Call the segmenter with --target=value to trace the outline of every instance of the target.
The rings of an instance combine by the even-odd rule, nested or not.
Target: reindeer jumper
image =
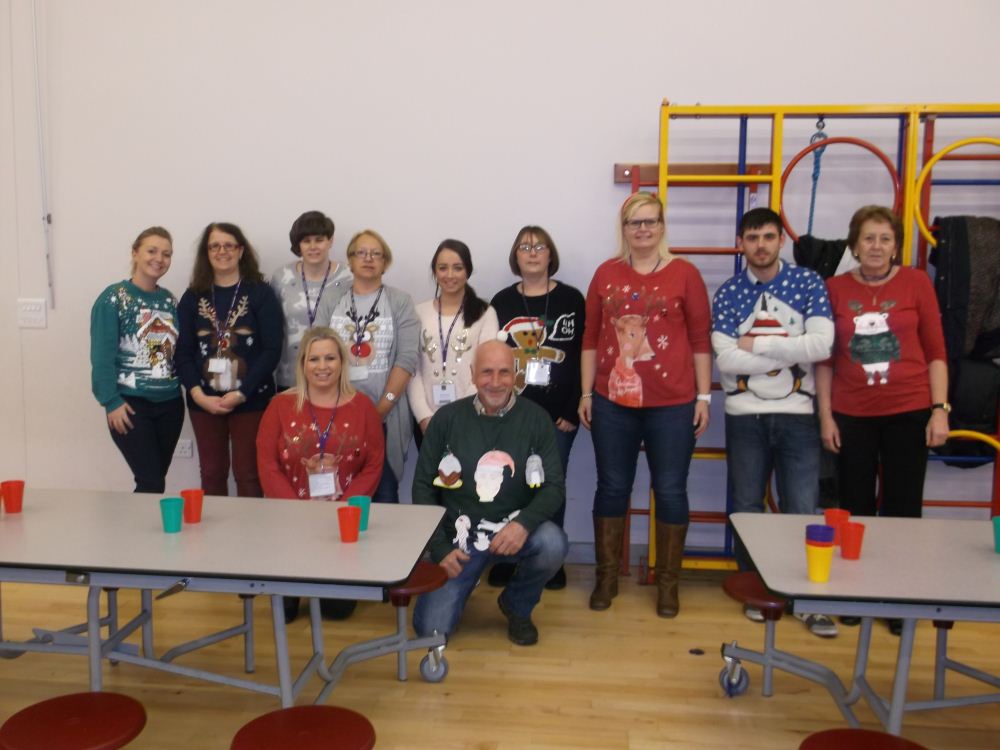
[[[711,352],[709,334],[711,321],[708,298],[704,283],[693,265],[680,258],[676,258],[656,272],[648,275],[637,274],[627,263],[617,259],[606,261],[596,271],[586,296],[586,323],[582,349],[596,350],[597,365],[595,391],[616,404],[633,408],[682,404],[693,401],[696,395],[693,354]]]
[[[931,404],[928,363],[934,360],[947,360],[937,301],[930,279],[924,271],[901,267],[893,278],[882,286],[873,287],[860,283],[849,273],[834,277],[827,282],[835,320],[836,338],[832,360],[834,374],[832,388],[832,407],[835,412],[855,416],[870,416],[894,414],[928,408]]]

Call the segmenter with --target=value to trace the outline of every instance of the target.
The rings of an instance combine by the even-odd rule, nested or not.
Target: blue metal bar
[[[928,461],[942,461],[974,465],[980,465],[990,463],[994,460],[993,456],[980,456],[958,455],[951,456],[934,454],[929,454]]]
[[[904,175],[905,157],[905,138],[907,127],[908,115],[899,115],[899,126],[897,144],[897,155],[896,168],[897,174],[908,179],[911,177],[908,175]]]
[[[746,167],[747,159],[746,155],[748,122],[748,116],[740,116],[739,133],[738,156],[737,168],[738,174],[742,175],[746,174]],[[737,189],[736,223],[734,235],[738,232],[738,228],[745,210],[745,188],[740,185]],[[734,274],[739,273],[742,265],[742,257],[738,254],[734,256]]]
[[[1000,185],[1000,179],[974,179],[970,178],[966,179],[954,178],[956,179],[931,179],[931,185],[952,186],[962,185],[971,186],[993,186]]]

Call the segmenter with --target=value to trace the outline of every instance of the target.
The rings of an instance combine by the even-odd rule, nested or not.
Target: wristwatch
[[[706,394],[696,394],[696,400],[705,402],[706,403],[711,404],[712,398],[711,392]]]
[[[952,410],[952,405],[948,402],[941,402],[932,404],[932,409],[942,409],[946,413],[950,413]]]
[[[387,391],[383,394],[385,399],[391,403],[395,402],[397,398],[396,394]]]

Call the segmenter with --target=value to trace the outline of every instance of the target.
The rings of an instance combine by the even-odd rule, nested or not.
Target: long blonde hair
[[[307,395],[307,383],[304,370],[305,362],[312,344],[318,341],[330,340],[334,342],[337,348],[341,363],[341,369],[339,381],[340,396],[342,400],[354,395],[355,390],[350,380],[348,363],[349,355],[346,345],[333,329],[328,327],[317,326],[309,329],[305,332],[300,342],[295,367],[295,381],[296,407],[297,411],[302,411]]]
[[[660,257],[666,260],[672,257],[666,240],[665,221],[663,205],[655,194],[644,192],[638,192],[629,196],[621,207],[617,231],[619,244],[618,257],[624,261],[628,261],[631,253],[625,234],[625,225],[640,208],[655,204],[660,222],[664,224],[664,231],[657,249]]]

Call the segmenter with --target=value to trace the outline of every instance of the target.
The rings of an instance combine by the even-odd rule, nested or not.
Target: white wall
[[[441,238],[454,235],[470,243],[477,263],[473,283],[485,297],[510,282],[506,259],[513,232],[524,223],[541,223],[553,233],[565,260],[562,279],[585,289],[594,266],[613,251],[615,212],[627,191],[610,180],[614,162],[656,162],[659,101],[729,103],[981,102],[999,100],[995,48],[1000,6],[988,0],[811,3],[636,0],[630,4],[563,0],[388,2],[221,0],[37,0],[42,100],[52,231],[55,307],[45,331],[18,330],[14,298],[46,296],[29,0],[0,0],[0,292],[5,301],[0,309],[0,475],[23,475],[35,486],[129,489],[130,475],[106,434],[103,415],[89,392],[88,311],[101,287],[127,274],[129,242],[147,224],[165,224],[175,235],[174,265],[165,284],[179,294],[185,287],[198,231],[211,220],[241,223],[269,270],[288,259],[287,229],[301,211],[319,207],[337,221],[336,254],[355,230],[370,225],[386,235],[398,259],[387,279],[420,299],[429,295],[428,257]],[[672,198],[669,222],[675,243],[725,243],[733,235],[733,193],[717,190]],[[862,154],[829,159],[829,177],[817,227],[838,234],[860,193],[881,194],[877,169],[859,186],[856,175],[868,168]],[[586,435],[577,444],[569,526],[572,539],[587,539],[593,478]],[[678,136],[672,155],[678,160],[733,160],[736,138],[716,127]],[[700,467],[691,481],[696,504],[718,505],[719,467]],[[941,495],[989,492],[981,470],[947,475]],[[996,212],[996,191],[938,198],[956,211]],[[196,461],[178,459],[167,482],[173,489],[196,482]],[[704,264],[710,287],[729,274],[729,265]],[[895,136],[871,124],[867,134],[892,150]],[[720,444],[721,408],[716,403],[714,428],[702,443]],[[812,123],[802,124],[787,151],[804,146]],[[809,180],[798,179],[788,198],[801,202]],[[998,134],[997,123],[976,123],[973,132]],[[767,136],[755,133],[751,146],[762,150]]]

